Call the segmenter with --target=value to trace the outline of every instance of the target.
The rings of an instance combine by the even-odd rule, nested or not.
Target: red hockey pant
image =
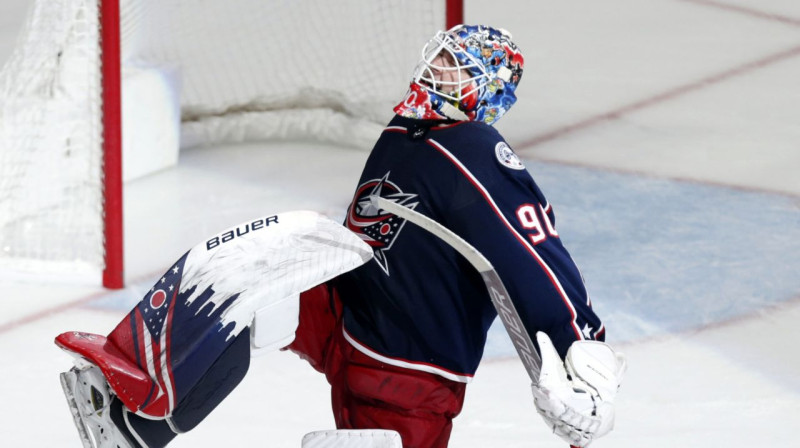
[[[342,335],[341,304],[335,291],[323,284],[302,294],[300,301],[300,318],[295,340],[288,348],[305,359],[317,370],[325,374],[332,389],[332,407],[338,429],[390,429],[399,432],[405,448],[443,448],[447,446],[452,427],[452,420],[462,409],[466,384],[449,380],[434,374],[388,365],[367,356],[355,349]]]

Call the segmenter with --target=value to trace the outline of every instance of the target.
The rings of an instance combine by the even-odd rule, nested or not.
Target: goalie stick
[[[413,223],[438,237],[453,248],[478,270],[485,283],[491,299],[533,384],[538,384],[541,366],[541,359],[509,295],[498,274],[490,262],[475,248],[463,239],[439,223],[417,212],[384,198],[372,195],[370,199],[373,205]]]

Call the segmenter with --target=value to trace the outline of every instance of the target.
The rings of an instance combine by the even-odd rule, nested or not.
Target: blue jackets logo
[[[413,210],[419,204],[416,200],[418,195],[403,193],[397,185],[388,180],[389,174],[388,172],[380,179],[372,179],[361,184],[357,189],[353,200],[347,213],[346,226],[364,241],[373,248],[374,256],[373,260],[378,263],[384,272],[389,276],[389,266],[386,254],[391,248],[404,225],[405,220],[375,207],[370,200],[370,196],[376,195],[390,200]]]

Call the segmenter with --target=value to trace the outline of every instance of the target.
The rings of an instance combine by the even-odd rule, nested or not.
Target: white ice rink
[[[627,354],[630,367],[618,399],[617,429],[592,447],[798,447],[796,424],[800,411],[800,174],[800,2],[793,0],[526,0],[466,1],[466,22],[482,22],[510,30],[527,57],[519,104],[498,125],[555,207],[559,232],[583,271],[590,294],[607,327],[608,341]],[[0,447],[80,447],[57,377],[71,362],[52,342],[58,333],[72,329],[107,334],[169,264],[206,236],[256,216],[293,209],[314,209],[341,217],[367,154],[356,150],[295,142],[184,150],[178,167],[127,184],[125,195],[126,267],[128,288],[114,294],[97,287],[37,284],[0,280],[0,354],[5,371],[0,382]],[[224,403],[195,430],[176,439],[174,447],[264,446],[297,447],[304,432],[333,427],[324,378],[290,353],[278,353],[254,359],[248,376]],[[456,420],[451,445],[456,448],[501,447],[565,447],[546,428],[534,411],[526,374],[498,328],[494,328],[485,359],[467,393],[465,409]],[[7,58],[29,0],[0,0],[0,63]]]

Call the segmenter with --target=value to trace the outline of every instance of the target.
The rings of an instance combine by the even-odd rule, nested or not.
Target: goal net
[[[103,229],[109,225],[103,190],[109,171],[103,162],[103,134],[110,127],[121,129],[124,153],[136,121],[149,118],[147,112],[121,118],[103,114],[104,97],[102,64],[111,55],[101,52],[102,29],[110,29],[103,2],[118,2],[123,111],[138,102],[143,111],[177,111],[175,145],[182,147],[268,139],[317,140],[363,147],[371,145],[405,89],[423,43],[445,25],[446,0],[199,0],[35,0],[13,53],[0,72],[0,272],[71,278],[97,283],[110,255]],[[135,78],[142,73],[152,74],[168,92],[154,95],[140,89],[129,95]]]

